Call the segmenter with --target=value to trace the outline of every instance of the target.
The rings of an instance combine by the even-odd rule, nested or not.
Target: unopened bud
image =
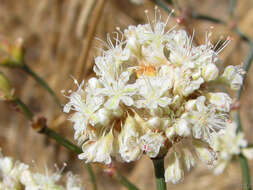
[[[13,97],[13,92],[12,87],[10,82],[3,73],[0,72],[0,101],[11,100]]]
[[[0,37],[0,66],[8,66],[12,67],[21,66],[24,64],[24,52],[23,43],[23,39],[21,38],[16,39],[13,43],[2,37],[1,39]]]

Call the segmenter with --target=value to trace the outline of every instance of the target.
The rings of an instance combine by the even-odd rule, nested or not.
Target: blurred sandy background
[[[5,36],[11,40],[20,37],[24,38],[26,50],[26,61],[38,74],[44,78],[57,93],[63,104],[67,101],[62,95],[60,91],[74,88],[73,81],[71,75],[79,80],[86,79],[92,75],[93,58],[98,53],[97,48],[102,46],[101,42],[94,40],[94,36],[106,40],[106,34],[114,31],[118,25],[122,30],[131,24],[145,23],[146,19],[143,11],[147,8],[152,18],[154,4],[148,0],[144,5],[138,6],[132,4],[127,0],[0,0],[0,35]],[[81,175],[87,190],[92,188],[84,166],[84,162],[77,160],[76,156],[54,142],[41,135],[37,134],[29,128],[29,124],[21,114],[15,113],[6,103],[0,102],[0,145],[5,155],[9,155],[28,163],[35,161],[37,166],[43,168],[46,163],[52,169],[55,162],[61,166],[64,162],[68,164],[67,168]],[[16,69],[11,70],[0,68],[6,73],[20,96],[38,116],[45,116],[48,120],[50,126],[67,138],[72,139],[73,133],[71,123],[67,121],[67,116],[60,111],[45,91],[22,71]],[[221,176],[215,176],[201,164],[190,173],[186,175],[183,183],[176,185],[168,185],[168,189],[209,190],[242,190],[240,169],[239,162],[234,162]],[[220,36],[232,36],[234,40],[230,44],[221,54],[224,64],[239,64],[245,60],[249,50],[248,45],[238,39],[237,35],[231,32],[230,28],[204,21],[188,20],[186,24],[188,32],[195,29],[195,42],[203,41],[207,29],[214,26],[212,39],[214,43],[218,41]],[[155,190],[152,163],[144,156],[138,163],[125,164],[115,163],[116,167],[128,178],[143,190]],[[180,3],[184,8],[191,8],[202,13],[220,18],[231,23],[229,16],[229,0],[185,0]],[[253,77],[250,70],[242,97],[241,108],[241,113],[246,136],[249,142],[253,142],[252,126],[253,120]],[[253,40],[253,0],[241,0],[237,3],[235,15],[239,28]],[[112,190],[124,189],[121,185],[103,172],[98,166],[94,165],[98,182],[99,189]],[[171,18],[170,26],[175,25],[175,19]],[[253,160],[250,164],[253,177]]]

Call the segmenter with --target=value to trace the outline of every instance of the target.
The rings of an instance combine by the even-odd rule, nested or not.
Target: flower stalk
[[[155,172],[156,184],[157,190],[166,190],[166,186],[164,174],[164,158],[156,158],[152,159],[152,160]]]
[[[124,176],[120,175],[120,173],[116,171],[115,174],[115,179],[117,180],[124,186],[128,189],[131,190],[139,190],[136,186],[127,180]]]

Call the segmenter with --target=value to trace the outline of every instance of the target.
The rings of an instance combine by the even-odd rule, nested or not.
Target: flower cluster
[[[78,156],[88,162],[99,162],[110,164],[113,157],[120,161],[129,162],[138,160],[144,153],[151,158],[168,156],[169,161],[165,174],[166,181],[176,183],[183,179],[184,172],[190,170],[195,164],[195,154],[208,165],[212,167],[217,159],[217,153],[212,147],[213,138],[218,135],[220,130],[224,130],[229,120],[229,114],[232,102],[231,97],[226,93],[212,90],[215,83],[221,83],[233,89],[238,89],[242,83],[242,69],[238,66],[228,66],[224,70],[217,68],[218,54],[228,43],[229,39],[218,50],[210,41],[208,32],[205,44],[201,45],[194,45],[193,38],[183,30],[166,30],[167,21],[162,22],[160,14],[156,14],[154,21],[144,25],[130,26],[123,32],[118,29],[115,45],[108,37],[107,49],[103,51],[101,56],[96,57],[94,69],[97,77],[90,78],[85,85],[83,81],[80,85],[75,81],[79,88],[68,96],[69,101],[64,108],[64,112],[68,113],[73,110],[70,120],[74,122],[75,138],[82,147],[83,153]]]
[[[253,159],[253,148],[251,147],[247,147],[247,142],[244,138],[244,134],[241,132],[236,132],[237,130],[237,126],[235,122],[227,123],[226,130],[222,131],[219,131],[220,135],[216,135],[214,139],[213,140],[213,149],[219,152],[219,158],[213,170],[215,174],[219,174],[222,173],[234,156],[241,154],[242,154],[249,159]]]
[[[29,166],[25,164],[15,160],[10,157],[4,157],[0,154],[0,190],[84,190],[78,177],[74,175],[70,172],[67,173],[65,186],[59,185],[59,181],[63,179],[63,176],[61,175],[62,171],[58,169],[58,171],[54,173],[50,174],[47,168],[45,174],[37,173],[32,172],[29,168]]]

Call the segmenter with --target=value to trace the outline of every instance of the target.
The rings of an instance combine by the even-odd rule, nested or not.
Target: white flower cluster
[[[213,148],[218,152],[219,152],[219,158],[213,170],[215,174],[221,174],[235,155],[243,154],[246,158],[251,159],[253,159],[253,148],[248,148],[247,146],[247,142],[244,138],[244,134],[241,132],[236,133],[237,127],[237,126],[235,122],[227,123],[226,130],[218,132],[221,134],[215,136],[213,144]]]
[[[59,181],[63,179],[63,176],[61,175],[62,171],[58,169],[58,171],[50,175],[47,168],[45,174],[37,173],[32,172],[29,168],[29,166],[25,164],[15,160],[10,157],[4,157],[0,154],[0,190],[84,190],[78,177],[74,175],[70,172],[67,173],[65,186],[59,185]]]
[[[183,179],[184,171],[190,170],[195,163],[194,154],[208,165],[213,165],[218,156],[212,148],[212,138],[227,126],[232,99],[227,93],[211,91],[213,85],[216,81],[232,87],[232,89],[238,89],[242,83],[242,70],[237,66],[229,66],[222,72],[216,65],[218,58],[218,54],[228,42],[218,50],[211,43],[207,34],[206,43],[198,46],[193,44],[193,37],[188,36],[186,31],[173,29],[166,31],[167,22],[161,20],[160,14],[156,14],[155,20],[151,23],[135,26],[130,26],[123,33],[118,29],[115,45],[108,37],[108,49],[103,51],[102,55],[95,58],[94,70],[97,76],[88,80],[85,86],[83,81],[80,85],[75,81],[78,87],[77,91],[73,92],[68,96],[69,101],[64,108],[64,112],[74,111],[70,119],[74,123],[75,139],[82,145],[83,153],[78,156],[88,162],[99,162],[110,164],[113,157],[120,161],[131,162],[139,159],[144,153],[152,158],[162,157],[168,154],[169,164],[165,173],[166,181],[176,183]]]

